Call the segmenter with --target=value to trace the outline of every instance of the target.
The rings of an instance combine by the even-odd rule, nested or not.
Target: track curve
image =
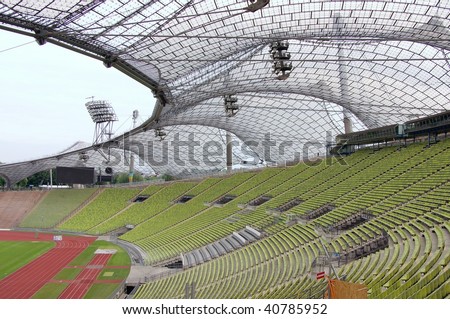
[[[95,240],[95,237],[67,236],[63,236],[62,241],[56,241],[56,246],[8,276],[0,280],[0,299],[26,299],[30,298],[47,283],[62,269],[66,266]],[[53,241],[53,235],[40,233],[25,233],[5,231],[0,231],[0,241]]]

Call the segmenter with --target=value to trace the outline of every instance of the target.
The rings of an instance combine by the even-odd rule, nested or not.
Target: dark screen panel
[[[60,184],[93,184],[95,176],[94,175],[94,167],[56,167],[57,183]]]
[[[113,177],[110,175],[97,175],[97,182],[111,182],[113,181]]]

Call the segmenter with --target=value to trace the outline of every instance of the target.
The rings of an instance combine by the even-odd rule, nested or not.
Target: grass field
[[[119,285],[115,284],[94,284],[86,294],[84,298],[85,299],[103,299],[110,298],[111,295],[115,292]]]
[[[105,268],[100,274],[97,279],[102,280],[120,280],[127,277],[129,272],[129,269],[127,268],[123,268],[117,269]]]
[[[22,242],[0,241],[0,279],[1,279],[14,272],[34,259],[43,254],[55,246],[55,243],[51,242]]]
[[[57,280],[71,280],[75,279],[82,269],[80,268],[66,268],[62,270],[52,279]]]
[[[48,283],[40,289],[35,295],[33,295],[32,299],[57,299],[58,297],[69,285],[68,283]]]
[[[116,249],[117,253],[111,257],[111,258],[108,262],[108,266],[131,266],[131,261],[126,251],[120,247],[107,241],[97,240],[89,246],[86,250],[70,263],[70,266],[83,266],[87,265],[92,258],[94,254],[97,249]]]
[[[131,262],[129,257],[126,251],[120,247],[107,241],[95,241],[79,255],[66,267],[53,277],[52,281],[43,286],[32,298],[39,299],[55,299],[68,287],[71,281],[76,280],[77,276],[92,259],[97,249],[114,249],[117,251],[109,260],[107,264],[96,279],[96,284],[95,282],[84,297],[91,299],[101,299],[108,298],[120,287],[121,283],[111,283],[111,281],[124,281],[129,274]],[[55,246],[55,242],[42,242],[0,241],[0,279],[7,276],[46,252]]]
[[[111,266],[116,266],[127,267],[125,268],[104,268],[97,278],[98,281],[105,280],[119,280],[124,281],[128,276],[130,269],[131,261],[126,251],[120,247],[107,241],[98,240],[93,243],[79,255],[70,263],[69,267],[62,270],[52,279],[56,281],[74,280],[82,270],[84,266],[88,265],[97,249],[114,249],[118,251],[109,260],[106,267]],[[120,284],[114,283],[95,283],[88,291],[84,298],[89,299],[101,299],[108,298],[119,288]],[[43,287],[33,298],[48,299],[57,298],[68,285],[65,281],[60,283],[50,283]]]
[[[65,217],[73,211],[94,193],[96,189],[94,187],[89,189],[65,189],[51,190],[47,195],[30,213],[21,223],[19,227],[45,228],[49,228],[53,227]]]

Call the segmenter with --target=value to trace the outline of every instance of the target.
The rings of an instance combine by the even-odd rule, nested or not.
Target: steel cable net
[[[150,87],[164,106],[156,122],[150,123],[145,130],[163,127],[174,132],[181,127],[198,135],[201,143],[223,139],[218,137],[223,129],[232,132],[239,143],[246,142],[256,156],[266,161],[281,162],[304,157],[305,149],[312,154],[323,153],[326,142],[343,131],[343,117],[351,117],[354,131],[396,123],[444,111],[450,103],[450,61],[450,1],[405,0],[401,1],[307,1],[272,0],[268,5],[253,13],[245,9],[251,1],[133,1],[103,0],[41,1],[5,0],[0,3],[0,26],[31,31],[40,43],[51,40],[90,54],[104,61],[105,65],[116,67]],[[284,80],[278,80],[272,69],[274,61],[270,51],[271,43],[283,40],[288,40],[292,69]],[[238,98],[239,111],[232,118],[224,113],[224,98],[227,94]],[[163,170],[181,173],[196,167],[177,167],[172,160]],[[151,141],[153,133],[135,131],[135,138],[143,142]],[[268,153],[264,144],[269,134],[276,144]],[[196,159],[201,162],[203,154],[195,153]]]
[[[226,166],[226,132],[218,128],[201,125],[181,125],[174,123],[164,128],[165,135],[163,139],[155,135],[153,130],[137,134],[132,137],[133,141],[124,141],[125,148],[139,155],[140,162],[135,165],[144,165],[149,164],[157,174],[166,174],[184,177],[195,175],[208,175],[222,172]],[[233,134],[232,139],[236,147],[233,153],[233,163],[239,163],[247,159],[257,164],[259,160],[258,155],[245,145],[238,137]],[[121,142],[119,148],[124,148]]]
[[[0,177],[6,177],[11,186],[24,178],[38,172],[59,166],[68,167],[95,167],[97,176],[100,170],[104,176],[107,167],[112,167],[115,173],[128,172],[130,168],[130,158],[132,153],[134,158],[134,172],[142,174],[143,176],[168,174],[176,177],[205,176],[213,174],[222,174],[226,165],[225,154],[226,150],[225,141],[225,131],[212,127],[200,125],[172,125],[165,130],[166,136],[162,139],[154,134],[153,129],[135,135],[127,139],[121,139],[113,144],[98,145],[94,148],[82,142],[76,143],[67,149],[57,154],[18,163],[7,164],[0,166]],[[233,143],[237,146],[233,154],[233,162],[238,163],[248,159],[258,165],[259,158],[257,154],[253,152],[237,137],[233,134]]]
[[[115,172],[127,172],[129,168],[130,153],[128,149],[114,149],[107,148],[103,149],[93,149],[83,142],[78,142],[67,149],[57,154],[17,163],[7,164],[0,166],[0,176],[6,178],[11,186],[23,179],[36,173],[54,168],[58,166],[65,167],[96,167],[95,175],[109,175],[104,171],[108,167],[113,167]],[[142,165],[137,166],[135,171],[144,175],[154,174],[154,170],[146,163],[141,163]]]

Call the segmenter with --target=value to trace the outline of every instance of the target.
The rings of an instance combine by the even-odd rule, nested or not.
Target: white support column
[[[232,159],[232,138],[230,133],[228,131],[226,134],[226,156],[227,173],[232,173],[232,164],[233,166]]]
[[[352,121],[351,121],[349,112],[344,110],[344,133],[347,134],[351,133],[353,132],[352,125]]]

